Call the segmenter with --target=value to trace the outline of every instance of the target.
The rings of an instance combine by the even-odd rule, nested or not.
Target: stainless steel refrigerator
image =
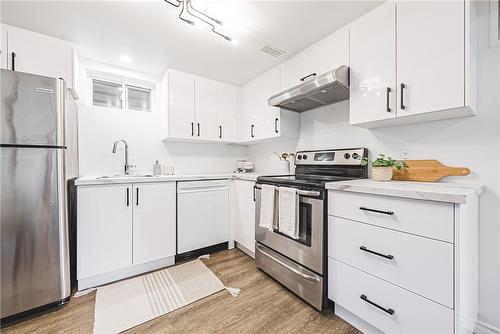
[[[64,304],[70,297],[70,278],[66,181],[78,175],[77,147],[77,123],[76,106],[66,88],[64,80],[1,69],[1,108],[0,112],[1,130],[0,154],[1,162],[0,168],[1,259],[1,322],[4,324],[24,316]]]

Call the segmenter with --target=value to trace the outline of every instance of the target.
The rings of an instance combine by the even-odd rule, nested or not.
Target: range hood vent
[[[270,106],[274,106],[298,112],[302,112],[349,99],[349,66],[343,65],[335,69],[284,91],[269,98],[268,102]]]

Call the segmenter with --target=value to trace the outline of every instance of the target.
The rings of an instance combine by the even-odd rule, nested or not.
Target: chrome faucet
[[[122,142],[124,145],[125,162],[124,169],[124,174],[126,175],[130,175],[130,169],[135,166],[129,164],[128,149],[128,145],[127,141],[123,140],[117,140],[119,141],[115,141],[113,145],[112,153],[116,153],[116,150],[119,143]]]

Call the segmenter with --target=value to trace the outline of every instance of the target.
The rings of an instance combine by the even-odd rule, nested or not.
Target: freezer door
[[[69,296],[70,292],[68,243],[64,177],[64,149],[34,148],[16,148],[0,147],[1,163],[0,168],[1,180],[1,208],[1,319],[39,306],[59,301]]]
[[[64,84],[63,80],[1,69],[1,104],[0,117],[1,129],[0,136],[2,145],[32,145],[55,146],[65,146],[65,126],[64,107],[65,103]]]

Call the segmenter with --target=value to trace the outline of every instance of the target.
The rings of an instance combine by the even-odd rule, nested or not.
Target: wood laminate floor
[[[239,250],[234,249],[213,254],[210,259],[203,261],[221,280],[225,285],[242,289],[240,295],[235,298],[225,291],[220,292],[175,311],[150,321],[127,331],[126,334],[145,333],[293,333],[323,333],[356,334],[360,332],[329,311],[319,313],[255,267],[255,261]],[[2,329],[1,332],[5,334],[34,333],[92,333],[95,296],[95,291],[87,295],[73,299],[61,309]]]

